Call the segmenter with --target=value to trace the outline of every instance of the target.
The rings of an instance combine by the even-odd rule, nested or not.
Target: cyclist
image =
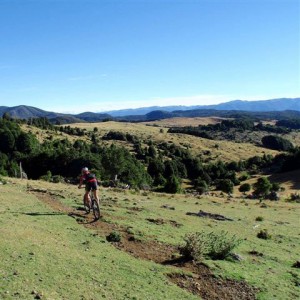
[[[83,167],[81,171],[80,182],[78,188],[81,188],[84,183],[85,185],[85,193],[84,197],[85,203],[91,203],[91,200],[89,196],[89,192],[92,190],[94,197],[99,205],[98,191],[97,193],[98,187],[97,180],[95,175],[91,173],[90,172],[87,167]]]

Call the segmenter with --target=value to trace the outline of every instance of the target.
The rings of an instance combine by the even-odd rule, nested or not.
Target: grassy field
[[[188,148],[194,155],[203,157],[212,160],[233,161],[232,153],[234,153],[234,159],[237,161],[241,159],[247,159],[256,155],[261,156],[268,154],[274,155],[278,153],[277,151],[263,148],[250,143],[239,143],[228,141],[216,141],[183,134],[168,133],[167,131],[170,121],[173,125],[178,124],[182,126],[184,122],[188,123],[188,119],[177,118],[173,119],[151,123],[151,127],[148,123],[128,123],[109,121],[111,122],[91,123],[78,123],[70,124],[71,127],[77,127],[84,130],[91,131],[96,127],[98,131],[97,134],[100,138],[108,132],[111,131],[119,131],[125,133],[129,133],[136,136],[145,143],[150,140],[156,143],[166,142],[175,144],[184,148]],[[196,123],[209,124],[216,121],[216,119],[206,118],[197,118]],[[114,141],[114,143],[118,143],[124,146],[124,142]]]
[[[92,123],[79,123],[69,124],[70,127],[83,129],[87,132],[94,132],[94,129],[97,128],[96,136],[103,144],[111,144],[112,141],[101,141],[101,138],[110,131],[117,131],[137,136],[144,146],[150,140],[157,144],[164,142],[172,143],[183,148],[188,148],[194,156],[200,156],[205,160],[221,160],[226,162],[233,161],[232,153],[234,153],[234,161],[243,160],[257,155],[262,156],[265,154],[275,155],[279,152],[258,146],[248,142],[238,142],[223,140],[211,140],[184,134],[168,133],[169,126],[184,126],[191,125],[195,126],[199,125],[214,124],[220,121],[219,118],[175,118],[152,122],[138,123],[115,122],[115,121]],[[86,136],[80,137],[70,135],[63,133],[43,130],[27,125],[23,125],[22,129],[27,132],[31,132],[35,134],[40,141],[51,139],[62,139],[66,138],[73,142],[77,139],[82,139],[86,141],[90,141],[90,137]],[[296,145],[300,145],[300,135],[297,131],[286,136],[290,140]],[[113,141],[114,143],[132,150],[132,144],[122,141]]]
[[[18,183],[1,186],[0,207],[1,220],[0,273],[1,277],[0,294],[0,299],[140,299],[197,299],[174,284],[169,283],[164,273],[166,269],[159,265],[146,261],[136,259],[124,252],[120,251],[106,241],[104,236],[98,236],[94,230],[89,230],[80,225],[63,211],[55,210],[42,202],[33,194],[26,192],[27,186]],[[62,185],[59,189],[65,193],[67,188]]]
[[[168,279],[168,274],[187,274],[182,276],[190,280],[198,278],[195,270],[187,265],[178,266],[164,263],[164,258],[178,257],[176,246],[183,243],[183,236],[187,233],[199,231],[216,232],[226,231],[231,235],[235,235],[244,241],[233,251],[242,258],[242,261],[205,259],[205,263],[215,275],[219,283],[205,288],[213,289],[214,294],[201,294],[203,299],[244,299],[237,295],[240,281],[257,288],[256,299],[296,299],[300,297],[300,271],[292,266],[299,258],[300,248],[299,237],[299,204],[282,201],[276,202],[265,201],[263,206],[257,201],[234,197],[230,200],[219,195],[198,197],[183,195],[172,195],[112,189],[101,189],[101,197],[102,219],[95,223],[80,210],[82,193],[76,186],[24,180],[9,179],[9,183],[0,187],[0,232],[1,236],[0,253],[0,299],[7,299],[199,299],[199,295],[194,295],[184,282],[177,285]],[[189,212],[196,213],[200,210],[226,216],[234,221],[220,221],[185,214]],[[236,290],[228,298],[220,296],[221,290],[227,283],[226,278],[237,280],[234,285]],[[121,233],[121,243],[112,244],[106,241],[106,235],[113,231]],[[271,235],[270,240],[263,240],[256,237],[257,233],[266,228]]]

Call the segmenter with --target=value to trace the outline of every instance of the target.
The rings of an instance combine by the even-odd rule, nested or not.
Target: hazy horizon
[[[43,105],[34,106],[25,104],[20,104],[13,106],[8,106],[8,107],[29,106],[37,108],[42,110],[56,113],[71,114],[78,114],[86,112],[100,113],[113,112],[113,111],[126,110],[145,109],[153,107],[161,107],[161,108],[173,106],[184,107],[205,106],[222,104],[234,101],[253,102],[268,101],[272,100],[285,99],[299,99],[300,97],[279,97],[281,98],[263,99],[254,99],[250,100],[240,99],[234,99],[213,104],[194,104],[190,105],[186,104],[182,104],[158,105],[160,104],[154,105],[150,105],[133,107],[115,108],[117,109],[107,110],[97,111],[93,110],[73,111],[59,111],[53,108],[47,109],[43,107]]]

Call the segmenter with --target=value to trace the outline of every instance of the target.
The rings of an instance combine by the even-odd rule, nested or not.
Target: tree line
[[[204,193],[210,189],[215,189],[231,193],[235,185],[239,185],[251,175],[265,172],[284,171],[300,168],[300,148],[291,148],[288,153],[283,153],[274,157],[270,155],[252,157],[246,160],[227,162],[220,161],[206,162],[200,157],[193,156],[188,149],[166,142],[156,144],[150,140],[145,142],[130,134],[122,134],[118,132],[110,132],[102,138],[107,139],[125,140],[132,143],[134,152],[130,152],[128,149],[111,144],[110,146],[100,144],[95,136],[97,131],[95,127],[91,135],[91,141],[87,142],[77,139],[74,143],[67,139],[52,139],[39,142],[34,134],[22,131],[18,122],[5,117],[0,120],[0,175],[15,176],[20,172],[18,163],[22,162],[23,167],[29,178],[36,179],[43,177],[60,176],[75,181],[82,167],[87,166],[104,182],[109,182],[117,175],[119,180],[133,187],[140,188],[147,186],[155,190],[171,193],[180,192],[182,180],[190,180],[194,190],[200,193]],[[33,120],[39,126],[48,126],[43,120]],[[53,130],[60,130],[59,126]]]
[[[196,127],[191,126],[183,127],[175,127],[168,130],[169,133],[181,133],[195,136],[208,139],[215,140],[215,133],[220,133],[227,134],[227,138],[230,140],[234,139],[234,134],[228,135],[229,132],[234,133],[249,131],[253,132],[255,131],[266,132],[269,134],[262,138],[261,143],[264,147],[275,150],[283,151],[287,151],[294,147],[293,146],[292,143],[281,137],[277,134],[286,134],[297,128],[297,125],[300,124],[300,121],[294,120],[277,121],[275,125],[264,124],[255,120],[247,118],[240,118],[242,119],[230,120],[224,120],[217,124],[205,125],[200,125]]]

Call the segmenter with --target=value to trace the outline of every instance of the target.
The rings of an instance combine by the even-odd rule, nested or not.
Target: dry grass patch
[[[230,161],[234,160],[237,161],[241,159],[247,159],[256,155],[261,156],[268,154],[274,155],[278,153],[277,151],[267,149],[248,143],[237,143],[229,141],[210,140],[193,136],[182,134],[167,133],[167,128],[161,127],[148,126],[144,123],[128,123],[109,121],[111,122],[91,123],[76,123],[69,125],[72,127],[76,127],[90,131],[97,127],[99,138],[110,131],[119,131],[125,133],[129,133],[136,136],[144,142],[152,140],[156,143],[166,142],[173,143],[178,146],[181,146],[185,148],[189,148],[194,155],[201,155],[206,152],[210,154],[206,156],[211,160],[216,160],[220,159],[224,161]],[[116,143],[125,147],[126,143],[118,141],[111,141],[108,143]],[[207,123],[209,118],[205,118]],[[162,128],[164,132],[160,132]]]
[[[63,132],[57,131],[57,132],[50,130],[46,130],[33,126],[25,124],[21,124],[21,128],[24,132],[28,133],[30,132],[35,135],[39,142],[41,143],[47,140],[60,140],[67,139],[71,142],[74,142],[79,139],[84,140],[90,140],[88,137],[84,136],[80,137],[67,134]]]
[[[154,125],[164,127],[182,127],[189,126],[210,125],[214,125],[221,122],[223,120],[229,119],[227,118],[215,117],[211,116],[213,117],[201,117],[189,118],[179,117],[160,120],[159,121],[143,122],[143,124]]]

